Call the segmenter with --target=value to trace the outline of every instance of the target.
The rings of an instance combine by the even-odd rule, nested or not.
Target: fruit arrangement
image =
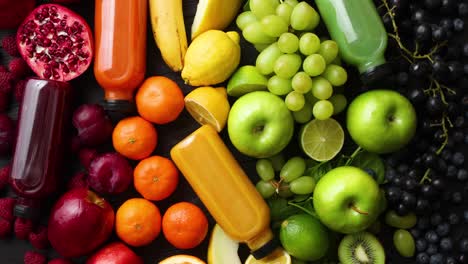
[[[437,264],[468,263],[468,237],[464,227],[468,221],[468,209],[462,204],[468,194],[466,157],[467,125],[468,45],[464,40],[468,3],[463,0],[308,0],[217,0],[181,1],[144,0],[126,1],[35,0],[0,1],[1,64],[0,69],[0,153],[3,165],[0,169],[0,252],[8,252],[5,263],[43,264],[48,263],[123,263],[197,264],[406,263]],[[24,257],[9,254],[11,248],[23,248]]]

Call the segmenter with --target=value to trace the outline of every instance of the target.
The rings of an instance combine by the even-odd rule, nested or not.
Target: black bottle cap
[[[104,100],[101,104],[108,114],[113,122],[117,122],[124,118],[131,116],[136,114],[136,108],[134,103],[130,101],[124,100]]]
[[[366,71],[366,72],[362,73],[360,77],[362,82],[367,86],[374,84],[378,84],[384,82],[386,78],[388,78],[392,73],[392,67],[390,63],[385,63],[371,68]]]
[[[23,204],[16,204],[14,207],[14,215],[20,218],[27,219],[36,219],[39,217],[40,213],[40,208],[27,205]]]
[[[269,255],[279,246],[279,242],[275,239],[272,239],[266,243],[261,247],[256,250],[251,252],[255,259],[259,260]]]

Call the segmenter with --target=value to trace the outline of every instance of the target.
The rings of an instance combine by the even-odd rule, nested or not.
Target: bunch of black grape
[[[468,173],[465,167],[465,154],[461,151],[468,142],[467,132],[468,116],[468,98],[466,94],[468,87],[468,42],[464,44],[463,35],[465,28],[464,20],[468,14],[468,3],[460,0],[375,0],[389,35],[389,45],[386,56],[394,64],[394,72],[391,78],[394,87],[411,101],[415,107],[418,117],[418,129],[413,141],[403,150],[386,157],[387,169],[386,175],[387,183],[385,187],[389,207],[401,215],[413,212],[419,215],[426,215],[451,205],[459,205],[468,193],[463,187],[468,183]]]

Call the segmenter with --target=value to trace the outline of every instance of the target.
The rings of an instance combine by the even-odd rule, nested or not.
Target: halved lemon
[[[223,30],[233,21],[237,14],[240,8],[243,1],[241,0],[200,0],[198,4],[191,30],[191,36],[192,40],[199,35],[204,32],[212,29]]]
[[[224,232],[220,226],[216,224],[213,229],[210,240],[208,248],[207,260],[208,264],[223,264],[227,263],[232,264],[240,264],[242,263],[238,254],[239,243],[231,238]]]
[[[175,255],[167,258],[159,262],[159,264],[207,264],[204,261],[194,256],[189,255],[179,254],[180,255]]]
[[[291,258],[290,256],[287,252],[280,248],[277,248],[271,255],[259,260],[256,259],[251,255],[250,254],[246,261],[245,264],[291,264]]]
[[[215,128],[219,132],[225,127],[227,120],[230,108],[226,93],[226,89],[223,87],[218,88],[208,87],[201,87],[195,89],[184,97],[186,109],[195,120],[202,125],[208,124]]]

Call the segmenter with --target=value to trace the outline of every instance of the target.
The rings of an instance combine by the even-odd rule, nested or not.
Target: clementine
[[[136,190],[145,198],[149,200],[156,201],[162,200],[170,196],[176,189],[178,182],[178,172],[176,167],[172,161],[162,156],[153,156],[148,158],[147,158],[140,161],[134,170],[134,185]]]
[[[202,210],[194,204],[187,202],[180,202],[169,207],[163,216],[162,223],[162,228],[165,238],[175,247],[179,249],[190,249],[195,247],[201,243],[206,237],[208,230],[208,221]]]
[[[112,139],[114,149],[122,155],[130,159],[139,160],[149,157],[156,147],[158,137],[156,128],[149,122],[138,116],[121,119],[113,130]]]
[[[179,86],[175,82],[168,78],[163,76],[156,76],[146,79],[138,90],[135,99],[138,112],[142,117],[151,122],[158,124],[165,124],[173,121],[177,118],[184,108],[184,96]]]
[[[161,228],[161,215],[159,209],[151,202],[142,198],[132,198],[122,204],[117,211],[116,216],[116,221],[115,223],[117,236],[126,243],[132,246],[137,247],[146,245],[150,243],[160,234]]]

